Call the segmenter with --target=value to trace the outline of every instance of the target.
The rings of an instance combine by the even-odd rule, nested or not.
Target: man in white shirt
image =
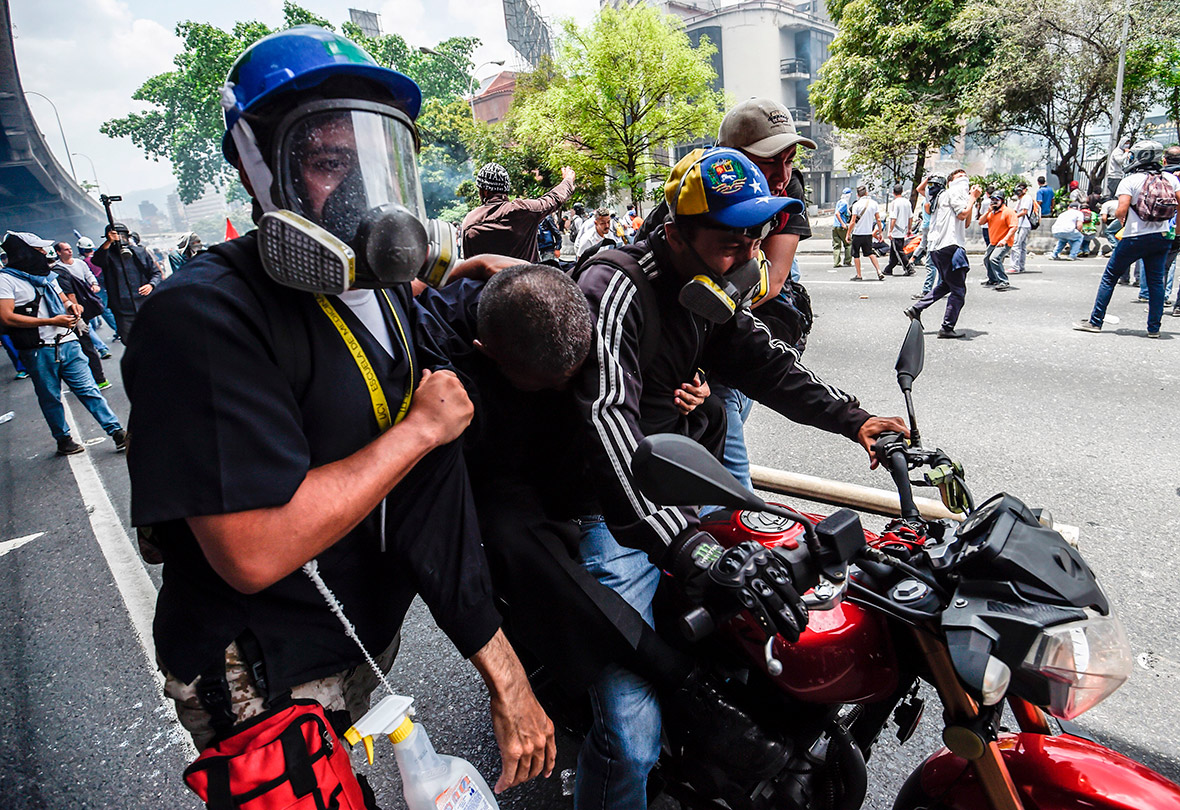
[[[966,238],[966,223],[983,191],[979,186],[970,187],[966,170],[958,169],[950,174],[946,188],[935,196],[932,208],[929,244],[932,259],[938,271],[939,281],[933,289],[904,313],[913,319],[919,319],[922,312],[945,295],[948,299],[938,338],[961,338],[965,334],[954,330],[965,301],[967,273],[969,269],[965,248]],[[928,184],[936,184],[941,177],[927,176],[918,187],[918,194],[924,193]]]
[[[1068,207],[1055,221],[1052,227],[1052,234],[1057,240],[1057,245],[1050,258],[1056,260],[1076,260],[1083,240],[1082,228],[1084,218],[1081,212],[1081,203],[1071,202]],[[1063,249],[1068,246],[1071,251],[1066,258],[1060,255]]]
[[[1158,338],[1164,305],[1164,284],[1165,264],[1172,242],[1168,234],[1170,223],[1180,205],[1180,182],[1174,174],[1162,171],[1163,146],[1156,141],[1141,141],[1133,145],[1127,164],[1127,172],[1116,189],[1118,204],[1116,216],[1124,224],[1122,237],[1109,259],[1101,280],[1093,309],[1089,318],[1074,325],[1074,329],[1087,332],[1100,332],[1116,281],[1134,261],[1142,261],[1142,273],[1146,275],[1149,295],[1147,334],[1148,338]]]
[[[600,208],[595,211],[594,218],[582,226],[582,230],[575,244],[575,255],[579,258],[587,252],[598,247],[603,241],[609,241],[608,247],[621,245],[621,241],[613,234],[610,209]]]
[[[84,452],[84,448],[71,437],[61,398],[61,385],[63,380],[114,442],[116,451],[121,453],[126,447],[126,434],[117,418],[99,391],[80,347],[75,330],[82,308],[66,297],[51,273],[46,251],[53,243],[30,233],[8,232],[2,245],[10,263],[0,271],[0,318],[17,349],[20,359],[32,378],[40,407],[57,445],[59,456]]]
[[[1016,197],[1013,208],[1017,218],[1018,227],[1013,244],[1012,261],[1012,273],[1024,273],[1026,269],[1027,244],[1032,224],[1030,218],[1035,202],[1033,195],[1029,193],[1027,183],[1018,183],[1015,189]]]
[[[892,268],[896,266],[901,267],[905,275],[913,275],[914,271],[904,251],[905,244],[910,232],[910,222],[913,212],[908,200],[903,196],[904,190],[902,184],[896,184],[893,188],[894,196],[888,207],[888,228],[890,240],[890,259],[884,270],[884,275],[893,275]]]
[[[856,275],[851,278],[852,281],[863,281],[860,259],[862,255],[869,258],[876,272],[878,280],[882,280],[883,276],[873,246],[874,237],[880,232],[880,206],[868,194],[867,186],[862,184],[857,187],[857,201],[852,205],[849,231],[851,235],[852,255]]]

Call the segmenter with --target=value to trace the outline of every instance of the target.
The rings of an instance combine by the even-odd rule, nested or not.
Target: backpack
[[[1026,215],[1029,222],[1030,230],[1034,230],[1038,229],[1041,222],[1041,215],[1039,205],[1034,203],[1030,208],[1028,214]]]
[[[558,237],[553,224],[549,217],[545,217],[540,223],[538,227],[538,239],[537,243],[539,251],[553,250],[557,244]]]
[[[1177,207],[1176,191],[1160,171],[1153,171],[1148,174],[1136,200],[1132,207],[1141,220],[1148,222],[1165,222],[1172,219],[1177,213]]]

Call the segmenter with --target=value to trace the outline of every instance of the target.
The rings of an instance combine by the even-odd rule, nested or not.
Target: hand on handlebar
[[[807,609],[791,581],[789,573],[772,551],[753,541],[746,541],[726,550],[705,532],[696,532],[671,549],[672,572],[686,596],[692,601],[710,608],[712,613],[721,619],[743,609],[749,613],[768,636],[777,632],[791,642],[797,641],[808,620]]]
[[[857,434],[857,441],[863,446],[870,457],[870,469],[876,469],[882,460],[878,457],[874,447],[877,437],[884,433],[899,433],[908,438],[911,435],[905,420],[899,417],[880,417],[872,416],[862,425]]]

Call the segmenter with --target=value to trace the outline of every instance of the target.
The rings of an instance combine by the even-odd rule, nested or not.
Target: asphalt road
[[[923,437],[964,464],[977,499],[1006,490],[1082,529],[1082,549],[1124,618],[1137,660],[1132,681],[1079,721],[1087,731],[1170,777],[1180,781],[1180,624],[1172,531],[1180,514],[1180,464],[1177,460],[1176,399],[1180,382],[1180,321],[1165,317],[1162,340],[1144,339],[1146,310],[1130,287],[1118,287],[1110,312],[1121,320],[1098,335],[1073,332],[1068,326],[1088,313],[1102,265],[1099,259],[1057,264],[1036,256],[1005,294],[983,289],[980,258],[973,255],[967,303],[959,325],[969,337],[958,341],[934,340],[942,305],[929,311],[926,367],[914,390]],[[139,582],[139,598],[159,574],[129,567],[117,544],[101,551],[97,535],[116,536],[125,553],[128,528],[128,483],[123,459],[72,396],[66,398],[89,452],[71,461],[57,457],[28,382],[0,381],[0,413],[15,412],[0,428],[0,802],[3,808],[198,808],[179,776],[192,753],[159,687],[107,559],[113,557],[125,589]],[[805,360],[822,378],[857,394],[868,410],[886,415],[904,412],[891,370],[908,321],[901,312],[922,282],[919,276],[855,284],[823,254],[803,257],[803,275],[819,315]],[[392,679],[400,692],[416,696],[420,715],[439,751],[463,754],[492,782],[499,768],[481,681],[415,604]],[[746,426],[751,458],[768,466],[887,488],[887,475],[869,471],[863,451],[849,442],[798,426],[761,407]],[[888,735],[870,765],[870,799],[866,807],[888,810],[898,784],[937,744],[937,708],[930,705],[918,735],[900,750]],[[503,795],[503,808],[571,808],[559,771],[573,769],[577,742],[560,738],[558,775]],[[402,807],[392,752],[386,745],[369,773],[386,808]],[[128,412],[115,364],[108,361],[109,401],[120,416]],[[115,512],[105,524],[104,494]],[[38,535],[17,548],[7,541]]]

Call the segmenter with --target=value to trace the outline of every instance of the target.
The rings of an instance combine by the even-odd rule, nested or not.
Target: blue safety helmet
[[[388,90],[411,119],[416,119],[421,107],[421,90],[412,79],[394,70],[380,66],[363,48],[345,37],[317,26],[301,25],[269,35],[250,45],[234,63],[226,79],[226,87],[233,95],[234,105],[225,110],[226,133],[222,145],[223,153],[230,163],[236,163],[237,151],[229,132],[243,113],[255,109],[284,91],[308,90],[335,76],[351,76],[368,80]]]

